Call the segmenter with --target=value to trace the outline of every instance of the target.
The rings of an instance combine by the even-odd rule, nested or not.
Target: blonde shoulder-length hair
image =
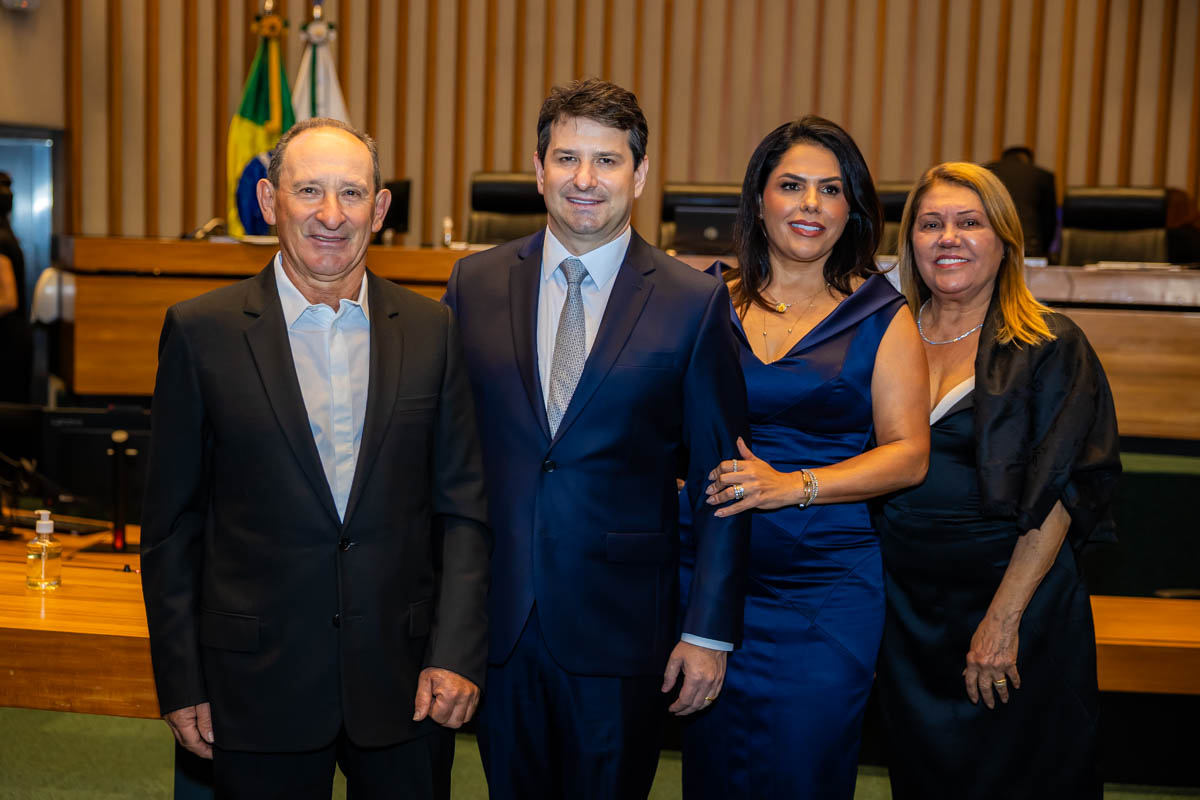
[[[1023,234],[1018,215],[1007,189],[991,171],[976,164],[961,162],[947,162],[929,168],[916,183],[905,205],[899,231],[900,250],[898,267],[902,290],[914,317],[931,294],[916,265],[912,241],[913,228],[922,199],[934,184],[943,183],[965,187],[974,191],[979,198],[991,226],[1003,243],[1004,247],[995,287],[1000,318],[996,330],[996,342],[1000,344],[1035,345],[1055,338],[1045,319],[1050,309],[1036,300],[1026,285],[1024,277]]]

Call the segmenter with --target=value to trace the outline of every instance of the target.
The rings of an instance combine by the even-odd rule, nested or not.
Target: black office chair
[[[411,183],[409,179],[386,181],[384,186],[390,191],[392,200],[381,229],[374,237],[374,244],[381,244],[385,239],[398,240],[400,236],[408,232],[409,226]],[[392,232],[390,236],[384,237],[388,230]]]
[[[722,255],[733,252],[732,233],[741,194],[741,184],[709,183],[665,184],[663,192],[659,247],[664,250],[671,249],[681,253]]]
[[[1101,261],[1164,262],[1168,260],[1166,219],[1167,191],[1161,187],[1088,187],[1076,186],[1066,188],[1063,200],[1062,241],[1060,264],[1080,266]]]
[[[466,239],[471,244],[499,244],[534,233],[546,225],[546,209],[543,196],[538,192],[535,173],[477,173],[472,177],[470,214],[468,219]]]
[[[898,255],[899,248],[898,241],[900,226],[904,208],[912,186],[912,182],[900,181],[883,181],[876,184],[876,188],[883,210],[884,224],[877,255]]]

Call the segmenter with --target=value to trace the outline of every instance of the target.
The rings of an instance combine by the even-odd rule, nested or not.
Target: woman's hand
[[[775,509],[796,503],[803,493],[803,479],[800,473],[781,473],[772,468],[770,464],[754,456],[741,437],[737,437],[737,445],[741,458],[721,462],[708,476],[712,482],[706,489],[708,504],[713,505],[737,501],[714,512],[715,516],[727,517],[752,508]],[[742,498],[738,500],[737,486],[742,488]]]
[[[963,672],[966,691],[973,704],[978,702],[981,696],[988,709],[995,709],[995,697],[1005,704],[1009,701],[1010,689],[1020,689],[1020,678],[1016,664],[1018,649],[1020,614],[1003,619],[987,614],[974,633],[966,660],[967,665]]]

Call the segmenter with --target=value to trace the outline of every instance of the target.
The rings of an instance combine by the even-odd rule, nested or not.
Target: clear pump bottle
[[[61,585],[62,555],[63,544],[53,537],[54,526],[48,510],[39,510],[34,513],[38,517],[35,527],[36,537],[27,544],[27,586],[32,589],[44,591],[56,589]]]

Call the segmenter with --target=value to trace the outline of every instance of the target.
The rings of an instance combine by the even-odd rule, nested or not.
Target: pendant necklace
[[[924,311],[930,301],[926,300],[919,310],[917,321],[918,330],[921,337],[924,342],[930,345],[943,345],[957,342],[962,340],[976,331],[982,328],[984,321],[980,323],[957,336],[946,340],[938,341],[932,340],[927,337],[923,329],[922,320]]]
[[[784,342],[787,341],[791,333],[801,319],[803,319],[812,308],[815,303],[815,298],[828,288],[827,282],[811,296],[808,303],[804,309],[787,329],[783,338]],[[781,302],[771,307],[773,310],[780,314],[785,313],[788,309],[796,304],[796,302],[786,304]],[[767,336],[766,323],[768,316],[764,314],[763,323],[762,335],[764,339],[764,353],[767,349]]]

